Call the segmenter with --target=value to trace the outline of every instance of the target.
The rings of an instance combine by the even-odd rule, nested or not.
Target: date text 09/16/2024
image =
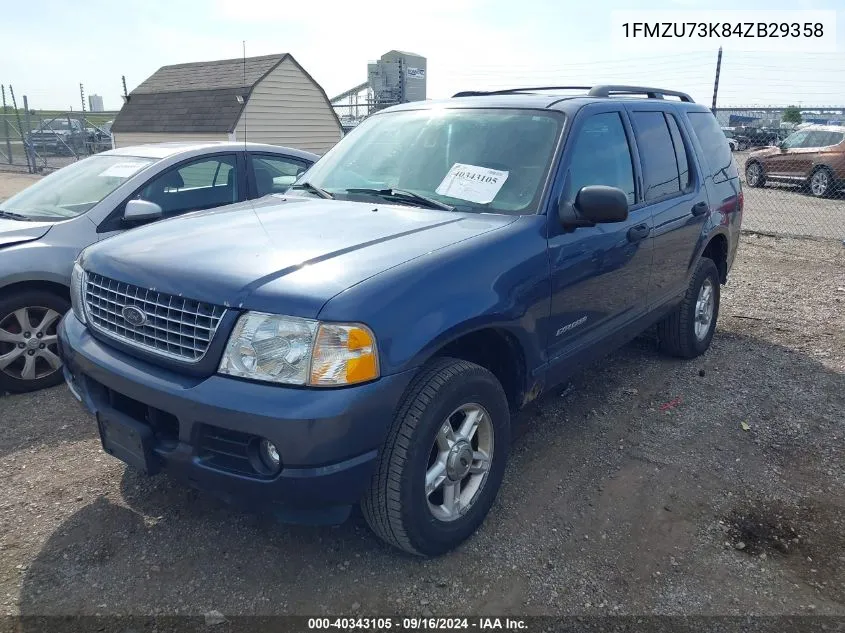
[[[527,623],[522,619],[516,618],[484,617],[470,618],[460,617],[450,618],[428,617],[355,617],[351,618],[340,617],[336,618],[308,618],[307,630],[343,630],[386,631],[390,630],[409,631],[440,630],[527,630]]]

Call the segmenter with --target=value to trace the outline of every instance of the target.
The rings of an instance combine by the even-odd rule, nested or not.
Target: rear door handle
[[[647,224],[643,223],[635,226],[629,229],[627,233],[628,240],[631,242],[636,242],[641,240],[648,236],[652,228]]]
[[[709,211],[709,204],[705,201],[700,201],[693,206],[691,211],[693,216],[699,216],[704,214]]]

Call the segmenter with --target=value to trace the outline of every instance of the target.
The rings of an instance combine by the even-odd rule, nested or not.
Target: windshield
[[[54,172],[0,204],[0,209],[22,215],[32,220],[52,220],[72,218],[85,213],[137,172],[156,161],[155,159],[126,156],[98,155],[79,161]]]
[[[336,198],[357,200],[371,198],[389,191],[409,192],[461,210],[514,214],[532,213],[536,211],[562,125],[563,117],[557,113],[526,110],[482,109],[426,109],[378,114],[366,120],[332,149],[296,183],[319,187]],[[423,206],[420,200],[405,195],[400,198],[390,198],[391,202]],[[302,188],[297,189],[306,193],[314,193]]]

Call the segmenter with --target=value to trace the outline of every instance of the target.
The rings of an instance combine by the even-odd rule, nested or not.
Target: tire
[[[762,164],[756,161],[752,161],[747,165],[745,170],[746,182],[750,187],[763,187],[766,182],[766,175]]]
[[[818,167],[811,175],[807,183],[807,190],[815,197],[822,198],[830,196],[835,189],[835,178],[833,173],[828,167]]]
[[[494,501],[503,477],[510,443],[510,416],[507,399],[500,383],[488,369],[466,361],[439,357],[424,367],[410,385],[397,412],[380,456],[377,469],[361,504],[363,515],[374,533],[389,544],[415,555],[436,556],[451,550],[472,535],[485,518]],[[471,418],[463,416],[462,408],[478,407],[474,414],[481,420],[469,446],[472,470],[462,479],[460,473],[468,465],[461,450],[468,450],[460,435],[461,425]],[[457,490],[467,507],[446,518],[447,488]],[[447,421],[457,442],[451,447],[448,460],[442,461],[441,442]],[[426,480],[442,464],[444,471],[431,479],[436,483],[443,476],[442,483],[426,495]],[[480,470],[482,461],[475,459],[483,448],[490,456],[486,474],[473,473],[472,469]]]
[[[715,331],[720,301],[720,282],[718,269],[711,259],[703,257],[698,263],[687,290],[682,301],[675,310],[658,323],[659,348],[663,353],[676,357],[690,359],[699,356],[709,348]],[[711,297],[709,309],[705,308],[700,301],[706,287],[710,287]],[[709,319],[706,325],[698,317],[700,310],[702,316],[709,311]]]
[[[18,293],[0,297],[0,392],[6,391],[19,393],[34,391],[59,384],[64,379],[57,349],[56,328],[61,318],[70,308],[68,300],[50,292],[35,290],[29,290]],[[29,328],[20,322],[19,317],[29,320]]]

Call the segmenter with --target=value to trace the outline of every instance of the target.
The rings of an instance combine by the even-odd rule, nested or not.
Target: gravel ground
[[[693,362],[662,358],[647,335],[577,376],[566,393],[550,393],[519,417],[520,429],[498,501],[480,531],[455,552],[434,560],[418,560],[388,548],[370,534],[359,514],[335,529],[283,526],[264,517],[237,512],[159,476],[150,480],[130,472],[100,450],[93,423],[63,387],[32,394],[0,398],[0,615],[87,614],[311,614],[636,614],[845,614],[845,345],[845,251],[839,243],[746,236],[723,299],[719,328],[710,352]]]

